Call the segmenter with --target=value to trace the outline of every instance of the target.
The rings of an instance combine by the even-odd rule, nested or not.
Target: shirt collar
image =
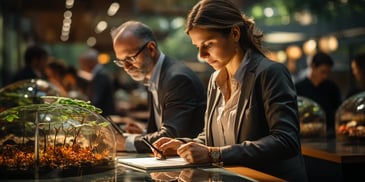
[[[160,56],[154,68],[153,69],[151,77],[149,81],[147,81],[147,86],[149,87],[153,86],[156,89],[158,89],[158,85],[160,76],[161,69],[163,62],[163,61],[165,57],[164,53],[160,51]]]
[[[247,68],[247,66],[251,59],[250,60],[251,56],[251,52],[252,51],[248,50],[243,58],[239,67],[233,77],[234,77],[241,85],[243,80],[239,79],[244,77],[242,76],[244,75]]]

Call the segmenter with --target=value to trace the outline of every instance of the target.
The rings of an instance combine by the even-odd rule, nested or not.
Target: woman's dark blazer
[[[299,124],[296,91],[289,72],[286,67],[282,64],[271,61],[260,54],[251,52],[247,59],[248,63],[243,75],[238,81],[242,84],[237,110],[237,115],[234,122],[235,128],[227,142],[231,144],[222,148],[222,159],[225,164],[237,164],[246,166],[291,181],[307,181],[304,162],[301,151],[301,145],[299,137]],[[217,106],[219,98],[221,94],[217,86],[213,80],[217,76],[218,70],[212,76],[208,86],[208,90],[207,109],[205,117],[205,130],[194,140],[198,142],[213,146],[213,134],[211,128],[212,119],[214,112],[212,112]]]

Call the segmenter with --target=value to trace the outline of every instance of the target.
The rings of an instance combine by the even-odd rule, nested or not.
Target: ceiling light
[[[269,33],[264,36],[263,41],[267,42],[268,43],[289,43],[294,42],[301,41],[305,39],[305,35],[303,33],[285,32],[272,32],[274,33]]]
[[[347,29],[342,32],[342,35],[345,37],[353,37],[360,36],[365,34],[365,28],[353,28],[351,29]]]
[[[67,35],[61,35],[60,38],[63,42],[66,42],[69,38],[69,36]]]
[[[295,61],[301,57],[302,55],[302,51],[300,47],[295,45],[291,45],[286,48],[286,52],[288,60],[289,61]]]
[[[72,15],[72,12],[70,10],[66,10],[64,13],[64,18],[67,19],[71,19]]]
[[[268,7],[264,9],[264,15],[267,17],[272,17],[274,15],[274,11],[273,8],[269,7]]]
[[[279,52],[278,50],[276,57],[277,57],[277,61],[281,63],[284,63],[286,61],[287,57],[286,53],[284,52],[286,51],[281,50]]]
[[[66,17],[63,21],[63,25],[68,26],[70,26],[72,22],[72,20],[70,19],[66,19]]]
[[[95,29],[96,34],[97,33],[100,33],[104,31],[107,27],[108,25],[106,21],[100,21],[97,25]]]
[[[334,51],[337,50],[338,46],[338,41],[336,37],[331,35],[329,36],[327,36],[320,38],[319,42],[319,46],[320,50],[321,50],[326,53],[329,53]]]
[[[93,47],[96,43],[96,38],[94,37],[89,37],[86,42],[86,43],[89,47]]]
[[[303,51],[306,55],[311,56],[313,56],[316,52],[317,44],[315,40],[313,39],[311,39],[309,40],[305,42],[304,41],[303,47]]]
[[[114,16],[117,12],[118,11],[120,6],[119,3],[115,2],[111,4],[108,9],[107,14],[110,16]]]
[[[74,0],[66,0],[65,3],[65,7],[68,9],[72,8],[74,4]]]

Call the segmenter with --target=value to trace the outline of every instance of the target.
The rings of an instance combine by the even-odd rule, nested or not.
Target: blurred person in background
[[[102,115],[107,116],[114,115],[115,113],[114,93],[114,89],[113,82],[111,77],[101,64],[98,63],[98,58],[99,54],[97,50],[91,48],[83,52],[79,58],[80,68],[91,76],[86,92],[86,94],[92,105],[93,105],[103,110]]]
[[[346,98],[348,98],[352,96],[361,92],[365,91],[365,53],[362,53],[357,55],[352,59],[351,60],[351,72],[353,75],[355,79],[355,86],[349,90],[346,96]]]
[[[153,144],[166,155],[178,155],[190,163],[216,163],[226,165],[241,165],[261,171],[288,181],[307,181],[299,134],[299,124],[297,98],[294,85],[289,72],[285,65],[269,60],[266,56],[266,52],[261,43],[263,33],[257,30],[254,21],[242,14],[240,9],[230,1],[224,0],[201,0],[193,7],[188,16],[185,31],[191,39],[193,45],[197,47],[200,57],[216,70],[211,76],[208,87],[207,108],[205,112],[205,126],[203,131],[197,138],[180,138],[176,139],[163,137]],[[159,157],[159,153],[155,153],[155,157]]]
[[[56,87],[59,91],[61,95],[59,96],[67,97],[68,95],[68,93],[63,83],[63,79],[64,79],[67,67],[67,65],[63,62],[54,58],[53,58],[48,61],[48,62],[45,69],[45,73],[49,82],[56,86]]]
[[[334,63],[331,57],[327,54],[322,52],[318,52],[313,56],[307,76],[303,79],[299,81],[295,84],[298,95],[311,99],[319,104],[326,113],[326,117],[327,137],[332,138],[335,136],[334,130],[335,124],[335,114],[337,109],[340,105],[342,101],[340,90],[336,83],[330,80],[329,77],[333,67]]]
[[[45,70],[45,68],[47,64],[49,53],[40,45],[30,45],[26,50],[24,55],[25,65],[25,66],[14,75],[12,79],[12,82],[14,82],[27,79],[37,79],[35,78],[47,80],[46,79]]]
[[[63,80],[63,84],[68,93],[68,95],[70,98],[74,98],[84,100],[88,100],[87,96],[86,96],[88,84],[88,80],[85,79],[80,76],[79,75],[79,70],[77,70],[74,66],[70,65],[67,66]]]
[[[111,32],[114,50],[117,58],[114,62],[117,66],[122,67],[127,74],[137,81],[143,82],[148,87],[148,98],[149,116],[146,129],[131,123],[125,128],[127,132],[137,134],[126,137],[118,136],[117,143],[118,150],[134,151],[141,152],[151,152],[151,149],[143,142],[142,138],[146,138],[151,143],[164,136],[173,137],[194,137],[202,131],[204,123],[203,117],[206,104],[206,93],[204,85],[200,78],[192,70],[182,63],[175,59],[164,54],[159,48],[155,37],[151,29],[146,25],[140,22],[132,21],[128,21],[119,26]]]

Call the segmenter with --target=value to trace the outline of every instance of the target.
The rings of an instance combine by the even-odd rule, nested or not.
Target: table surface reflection
[[[58,181],[100,182],[112,182],[121,181],[125,182],[144,181],[187,181],[185,182],[194,181],[216,181],[239,182],[266,181],[284,181],[280,179],[267,174],[244,167],[207,167],[182,168],[174,169],[167,169],[149,172],[137,170],[118,163],[116,163],[115,169],[93,174],[86,175],[82,175],[75,177],[69,177],[46,179],[37,179],[33,180],[25,179],[11,179],[13,180],[0,179],[0,181],[23,182],[35,181],[39,182]],[[143,157],[150,156],[150,154],[122,153],[118,153],[117,157],[124,157],[128,158],[135,157]]]
[[[115,169],[103,172],[90,175],[86,175],[75,177],[56,178],[48,179],[26,180],[6,180],[4,181],[19,182],[30,182],[28,181],[46,182],[51,180],[52,182],[57,181],[71,181],[73,182],[78,181],[83,182],[87,181],[94,182],[112,182],[119,181],[123,182],[130,181],[128,182],[159,181],[161,182],[166,181],[220,181],[245,182],[251,182],[257,180],[231,172],[222,168],[188,168],[159,171],[148,172],[144,172],[132,169],[118,164]],[[5,179],[1,179],[2,182]]]

